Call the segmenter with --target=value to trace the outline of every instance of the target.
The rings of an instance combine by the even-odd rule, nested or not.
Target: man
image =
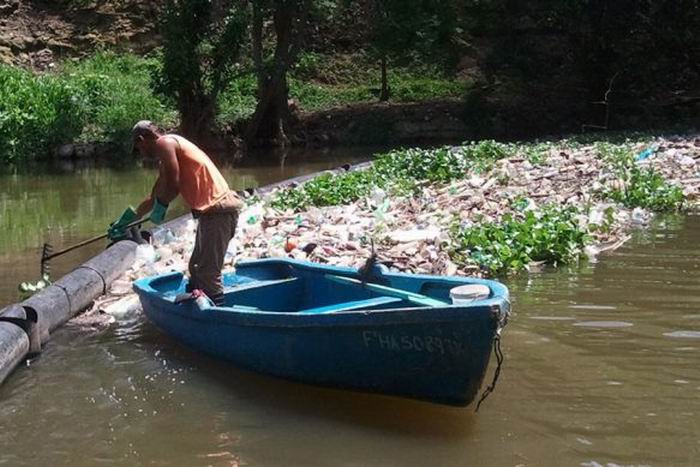
[[[223,290],[221,272],[227,247],[235,232],[239,211],[244,204],[237,195],[231,191],[225,179],[208,156],[194,144],[181,136],[163,133],[152,122],[143,120],[136,123],[132,130],[133,147],[143,156],[157,160],[159,165],[159,174],[150,196],[143,200],[135,211],[131,208],[117,221],[110,226],[109,233],[110,238],[117,238],[122,235],[124,226],[150,212],[149,219],[156,224],[163,222],[169,203],[180,194],[191,210],[198,223],[195,246],[189,262],[190,279],[188,291],[200,289],[217,305],[223,305]]]

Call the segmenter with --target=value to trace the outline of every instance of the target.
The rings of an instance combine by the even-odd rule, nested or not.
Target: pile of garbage
[[[225,270],[231,270],[236,262],[247,259],[283,256],[335,265],[360,267],[375,249],[379,260],[397,271],[443,275],[479,275],[483,273],[477,265],[453,263],[449,254],[450,239],[449,228],[457,223],[464,229],[475,223],[495,222],[517,209],[534,209],[549,204],[582,207],[578,223],[590,231],[596,242],[586,248],[587,257],[593,258],[602,251],[617,248],[627,240],[630,225],[645,225],[653,214],[641,208],[629,209],[603,200],[600,193],[607,189],[619,188],[624,183],[606,163],[595,145],[573,147],[553,146],[534,161],[525,153],[497,161],[487,171],[466,173],[464,178],[444,186],[423,186],[415,196],[394,196],[376,187],[363,198],[348,205],[310,208],[303,212],[283,211],[272,208],[269,202],[274,192],[261,199],[253,197],[241,214],[235,239],[231,241],[226,255]],[[138,309],[138,300],[131,290],[131,283],[138,278],[173,271],[186,271],[195,236],[196,222],[190,219],[176,231],[168,231],[157,244],[139,245],[134,266],[113,284],[109,293],[97,301],[93,309],[112,315],[129,313]],[[700,199],[700,138],[659,139],[632,147],[639,166],[653,168],[669,182],[681,187],[688,203],[697,204]]]

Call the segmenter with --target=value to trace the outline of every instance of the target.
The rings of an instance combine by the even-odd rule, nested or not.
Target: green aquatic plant
[[[681,188],[666,181],[664,177],[651,168],[642,168],[633,165],[621,174],[623,184],[622,188],[609,189],[603,192],[604,196],[629,208],[639,207],[655,211],[672,211],[680,209],[683,205],[685,197]]]
[[[577,262],[582,256],[584,247],[590,240],[588,232],[580,226],[577,217],[581,213],[573,207],[562,207],[550,205],[537,210],[531,210],[504,215],[500,221],[465,227],[457,223],[450,230],[451,241],[449,246],[451,258],[459,265],[476,264],[492,274],[499,274],[526,269],[531,262],[542,262],[553,265]]]
[[[456,147],[447,146],[433,149],[401,149],[377,156],[372,166],[365,170],[335,175],[326,174],[309,181],[300,186],[279,191],[272,201],[272,206],[281,209],[290,209],[299,210],[311,206],[329,206],[349,203],[367,195],[373,187],[385,189],[394,194],[409,194],[416,191],[423,183],[444,184],[465,177],[468,171],[494,162],[513,153],[514,146],[492,141],[483,141]]]
[[[36,293],[51,285],[51,281],[48,274],[44,274],[40,280],[35,283],[27,282],[23,282],[18,285],[18,289],[20,294],[20,300],[26,299],[30,297]]]
[[[655,211],[671,211],[680,209],[684,201],[684,196],[681,188],[666,181],[664,177],[651,167],[640,167],[631,146],[626,144],[597,143],[595,147],[599,156],[621,183],[614,187],[608,187],[601,190],[598,194],[603,198],[617,202],[629,208],[634,208],[638,207]]]

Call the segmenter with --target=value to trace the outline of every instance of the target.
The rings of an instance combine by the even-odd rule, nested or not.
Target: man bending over
[[[133,144],[143,157],[155,159],[159,165],[159,175],[149,196],[143,200],[135,211],[131,208],[117,221],[110,226],[109,235],[112,239],[122,237],[124,226],[150,213],[149,220],[157,224],[163,222],[169,203],[180,194],[191,210],[198,223],[195,244],[189,263],[190,278],[188,292],[199,288],[218,306],[223,305],[222,271],[225,253],[230,240],[234,237],[239,211],[244,204],[239,197],[231,190],[223,176],[208,156],[194,144],[183,137],[172,134],[165,134],[149,121],[137,122],[132,131]]]

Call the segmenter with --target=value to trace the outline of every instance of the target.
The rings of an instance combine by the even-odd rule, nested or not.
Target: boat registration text
[[[376,331],[366,330],[362,332],[363,343],[366,348],[378,348],[391,351],[421,352],[458,355],[464,354],[466,350],[463,343],[455,339],[438,336],[399,335],[395,334],[383,333]]]

